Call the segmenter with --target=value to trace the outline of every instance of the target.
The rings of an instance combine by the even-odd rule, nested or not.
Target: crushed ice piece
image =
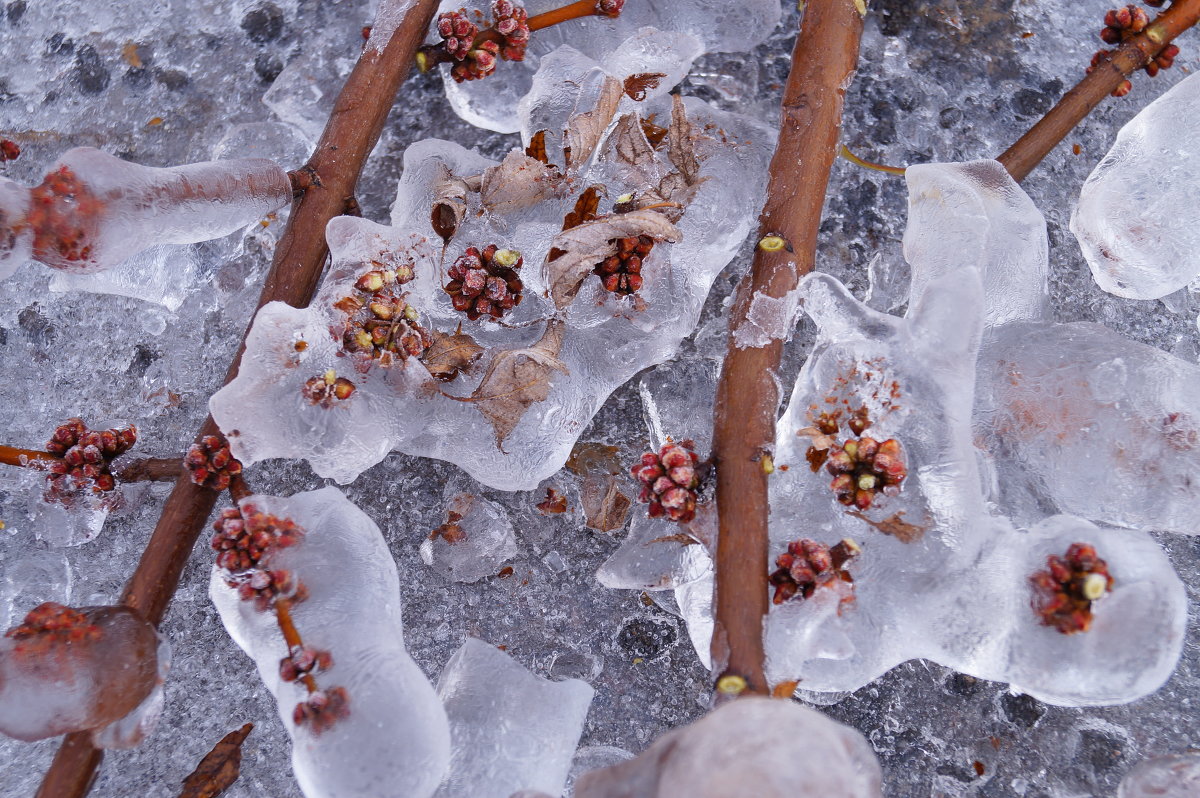
[[[985,327],[1016,320],[1042,319],[1048,308],[1048,240],[1045,220],[1033,203],[1002,165],[990,159],[965,163],[925,164],[908,167],[904,173],[909,189],[909,216],[904,238],[904,255],[911,267],[910,301],[916,301],[936,280],[970,266],[978,269],[983,281]]]
[[[584,185],[607,185],[607,203],[646,187],[646,170],[662,176],[675,173],[666,153],[645,148],[638,169],[619,158],[614,135],[598,141],[597,154],[573,165],[577,180],[515,152],[501,165],[446,141],[427,140],[408,147],[390,228],[352,217],[335,217],[326,228],[334,265],[316,300],[304,311],[273,302],[258,311],[237,378],[211,398],[210,408],[238,458],[248,465],[270,457],[305,458],[319,475],[347,483],[393,450],[452,461],[485,485],[504,490],[531,490],[566,463],[576,440],[611,392],[639,371],[673,355],[681,340],[693,330],[711,284],[753,226],[773,133],[758,122],[715,110],[694,98],[683,100],[700,168],[684,213],[677,223],[681,241],[656,243],[641,269],[646,282],[636,297],[618,297],[589,274],[564,312],[557,309],[544,263]],[[345,356],[342,339],[329,334],[348,325],[346,314],[335,309],[365,272],[402,261],[413,270],[403,299],[426,336],[468,336],[475,355],[452,368],[397,354],[389,368]],[[475,320],[454,308],[444,272],[469,246],[517,250],[522,256],[523,301],[505,312],[499,325],[486,314]],[[524,370],[532,360],[544,376],[473,396],[494,363]],[[462,210],[440,264],[430,209],[462,202]],[[325,374],[354,384],[336,401],[327,391],[311,402],[304,385]],[[515,162],[519,171],[538,167],[535,196],[502,179]],[[572,102],[539,119],[540,130],[563,130],[579,96],[568,92]],[[641,104],[665,122],[677,110],[668,96]],[[466,187],[468,178],[483,173],[477,184],[502,187],[484,197]],[[595,65],[589,62],[573,74],[576,86]],[[410,329],[413,351],[428,342]],[[462,197],[452,197],[455,181],[462,183]],[[524,407],[500,406],[508,396]],[[451,380],[435,381],[430,367]],[[641,136],[635,121],[624,130]]]
[[[448,502],[446,523],[434,530],[421,545],[419,552],[424,563],[450,580],[461,582],[473,582],[497,574],[505,562],[516,556],[517,548],[513,526],[504,508],[495,502],[473,494],[459,493],[452,496]]]
[[[437,794],[446,798],[469,795],[481,798],[505,798],[520,790],[534,790],[561,796],[594,692],[592,687],[574,678],[554,683],[534,675],[502,651],[484,641],[468,638],[446,665],[438,682],[438,694],[443,700],[450,723],[452,750],[451,766]]]
[[[1091,323],[1022,322],[991,329],[985,337],[979,360],[974,428],[977,440],[994,458],[1003,510],[1022,522],[1035,518],[1048,507],[1103,523],[1196,535],[1195,519],[1200,507],[1194,479],[1200,467],[1200,367]]]
[[[1048,703],[1073,706],[1129,702],[1158,688],[1170,674],[1181,650],[1187,600],[1167,558],[1148,534],[1099,528],[1080,518],[1056,515],[1024,531],[986,513],[970,424],[976,354],[984,311],[978,272],[968,267],[930,281],[901,320],[864,307],[835,279],[817,274],[804,279],[805,309],[818,325],[819,337],[777,430],[776,462],[792,466],[772,476],[771,553],[782,552],[797,529],[830,546],[845,537],[858,541],[863,552],[847,567],[855,585],[851,599],[820,587],[812,597],[775,605],[766,622],[767,674],[772,683],[799,679],[810,691],[835,692],[856,690],[903,661],[921,657],[981,678],[1005,682]],[[1112,592],[1097,602],[1091,631],[1067,636],[1043,625],[1033,609],[1030,576],[1077,541],[1095,545],[1116,580]],[[864,511],[837,501],[815,445],[824,431],[829,438],[897,439],[909,472],[898,495],[879,495]]]
[[[497,132],[510,133],[518,131],[512,110],[527,102],[532,88],[547,78],[541,68],[556,51],[572,47],[622,80],[631,75],[661,73],[666,77],[651,93],[664,92],[686,75],[693,61],[706,51],[747,51],[764,41],[778,23],[781,15],[781,5],[773,0],[752,0],[735,8],[706,0],[677,0],[671,3],[628,2],[617,19],[591,16],[532,32],[523,62],[500,62],[495,73],[486,79],[456,83],[450,77],[450,65],[442,65],[443,78],[450,106],[467,122]],[[525,5],[530,17],[564,5],[560,0],[528,0]],[[438,11],[458,11],[462,6],[461,0],[443,0]],[[439,41],[435,31],[428,41]]]
[[[284,727],[293,741],[292,762],[297,781],[308,798],[367,798],[384,794],[431,797],[442,778],[450,755],[450,737],[446,714],[431,684],[406,651],[403,640],[399,581],[396,566],[378,527],[337,489],[329,487],[284,498],[256,495],[241,501],[265,513],[294,521],[304,532],[298,543],[271,553],[271,567],[291,571],[307,590],[307,598],[291,607],[291,616],[306,645],[332,654],[332,665],[317,676],[321,688],[347,687],[349,713],[319,733],[310,725],[297,726],[293,718],[294,706],[306,696],[302,683],[282,681],[279,661],[289,653],[272,611],[258,612],[255,601],[240,601],[237,590],[226,585],[222,570],[214,566],[209,593],[233,641],[254,659],[264,684],[276,698]]]
[[[764,347],[776,340],[784,340],[790,337],[798,317],[801,294],[798,288],[778,298],[759,292],[753,295],[745,316],[732,331],[732,336],[735,346],[739,348],[749,348]]]
[[[0,563],[0,626],[6,629],[20,622],[25,609],[49,602],[70,605],[74,574],[66,554],[62,550],[52,549],[48,550],[32,550],[18,556],[5,557]]]
[[[1200,754],[1195,752],[1157,757],[1142,761],[1129,771],[1122,780],[1118,789],[1117,798],[1193,798],[1200,793]]]
[[[1194,75],[1184,79],[1148,105],[1120,130],[1113,146],[1084,183],[1069,224],[1100,287],[1111,294],[1136,299],[1156,299],[1187,286],[1200,272],[1200,157],[1200,134],[1194,122],[1200,115],[1200,78]]]
[[[645,752],[631,760],[579,775],[575,785],[575,798],[619,798],[636,795],[640,798],[662,798],[685,795],[695,798],[790,798],[799,794],[861,798],[881,798],[881,769],[869,743],[856,731],[792,701],[749,696],[727,703],[692,724],[663,735]]]
[[[97,729],[120,720],[136,710],[159,683],[159,636],[153,626],[127,607],[87,607],[76,610],[50,602],[34,608],[20,625],[10,628],[0,640],[0,733],[29,742],[70,732]]]
[[[685,526],[671,521],[665,517],[649,518],[640,504],[634,514],[629,533],[618,549],[601,566],[597,573],[597,580],[606,587],[614,589],[657,590],[672,589],[704,577],[712,570],[711,560],[705,546],[687,533]]]
[[[353,59],[335,55],[320,48],[305,48],[297,57],[291,60],[275,79],[262,97],[262,101],[281,121],[297,128],[307,140],[310,148],[317,142],[333,110],[335,100],[354,64]]]

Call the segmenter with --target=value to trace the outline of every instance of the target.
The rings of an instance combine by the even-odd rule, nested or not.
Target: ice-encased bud
[[[445,666],[437,687],[449,718],[452,747],[451,765],[437,795],[446,798],[469,795],[478,798],[505,798],[520,790],[538,790],[554,795],[561,795],[594,692],[588,684],[573,678],[554,683],[534,675],[502,651],[484,641],[468,638]]]
[[[76,731],[96,729],[115,722],[130,714],[149,696],[159,681],[159,637],[153,625],[125,607],[87,607],[77,610],[48,602],[28,613],[23,623],[10,629],[0,640],[0,733],[29,742]]]
[[[1047,506],[1099,522],[1142,529],[1196,534],[1200,499],[1194,487],[1200,469],[1200,367],[1091,323],[1021,322],[988,330],[979,357],[974,427],[977,440],[993,457],[1001,507],[1019,521],[1036,520]]]
[[[450,740],[446,715],[430,683],[408,654],[403,641],[399,583],[395,564],[378,527],[336,489],[329,487],[284,498],[256,495],[241,502],[269,515],[291,519],[304,531],[298,542],[271,554],[270,567],[291,571],[307,591],[307,598],[291,607],[291,616],[306,646],[332,654],[332,666],[315,676],[321,689],[346,688],[349,713],[321,731],[294,723],[293,708],[307,696],[301,682],[282,682],[279,662],[288,652],[272,610],[258,611],[255,601],[241,601],[223,579],[223,570],[214,567],[209,592],[233,640],[255,660],[263,682],[277,699],[280,716],[293,742],[292,763],[296,778],[308,798],[391,798],[431,796],[442,778],[449,758]]]
[[[1048,245],[1046,224],[1041,213],[1003,166],[991,159],[965,163],[925,164],[909,167],[904,171],[909,190],[908,222],[904,236],[904,255],[911,267],[910,301],[916,301],[937,279],[970,267],[977,268],[983,281],[985,327],[1016,320],[1042,319],[1048,307]]]
[[[33,233],[26,222],[30,203],[29,189],[8,179],[0,177],[0,280],[8,277],[18,268],[32,257]]]
[[[291,201],[292,190],[286,173],[281,166],[262,158],[199,163],[167,168],[154,168],[127,162],[94,148],[75,148],[64,154],[39,185],[30,190],[31,203],[25,220],[33,232],[32,257],[53,268],[80,273],[103,271],[154,245],[192,243],[221,237],[248,224]]]
[[[1157,757],[1142,761],[1126,774],[1118,787],[1117,798],[1193,798],[1200,793],[1200,754],[1193,753]]]
[[[211,398],[210,408],[238,459],[247,465],[271,457],[306,458],[320,475],[347,482],[394,450],[452,461],[485,485],[504,490],[531,490],[565,464],[579,436],[613,390],[644,368],[669,358],[696,324],[711,285],[750,230],[762,189],[772,132],[752,120],[714,109],[691,97],[675,105],[666,97],[641,104],[665,123],[678,110],[687,116],[677,135],[692,143],[699,167],[676,225],[679,241],[659,240],[640,268],[645,282],[637,296],[616,296],[590,270],[564,312],[554,304],[548,255],[585,186],[603,185],[610,197],[646,190],[648,181],[681,174],[669,159],[670,148],[638,147],[637,167],[623,160],[612,137],[598,142],[596,157],[579,158],[577,181],[514,150],[501,165],[447,141],[427,140],[408,147],[390,227],[347,216],[331,219],[326,232],[334,265],[316,300],[304,311],[273,302],[258,312],[237,378]],[[402,289],[428,339],[413,335],[413,351],[441,336],[467,335],[476,357],[445,381],[435,380],[419,355],[365,359],[356,340],[345,343],[346,314],[336,310],[364,273],[402,257],[408,260],[414,277]],[[473,319],[456,309],[438,255],[443,239],[430,218],[434,205],[462,203],[444,254],[450,264],[473,247],[522,252],[523,301],[504,311],[502,326],[485,314]],[[305,382],[332,369],[357,385],[346,401],[314,404],[303,400]],[[575,106],[564,105],[543,121],[547,130],[563,130]],[[514,377],[531,359],[544,367],[536,380]],[[517,366],[497,369],[501,379],[482,387],[493,363]],[[519,354],[556,335],[553,349]],[[509,396],[522,396],[527,405],[503,407]],[[597,212],[609,217],[613,210],[607,198]],[[576,86],[593,64],[579,65]],[[641,136],[640,126],[626,123],[626,130]]]
[[[673,798],[684,795],[694,798],[792,798],[811,795],[826,798],[879,798],[881,794],[881,769],[869,743],[856,731],[789,700],[749,697],[733,700],[690,725],[667,733],[635,759],[580,775],[575,784],[575,798]]]
[[[1115,295],[1137,299],[1161,298],[1188,285],[1200,272],[1200,131],[1194,121],[1200,117],[1200,76],[1193,75],[1183,80],[1147,106],[1120,130],[1113,147],[1084,183],[1069,224],[1100,288]]]

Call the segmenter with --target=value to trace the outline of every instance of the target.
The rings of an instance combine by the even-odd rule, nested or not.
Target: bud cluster
[[[864,510],[871,506],[880,492],[886,495],[897,495],[907,472],[899,442],[894,439],[879,442],[869,436],[856,439],[848,439],[840,445],[830,447],[825,465],[828,472],[835,475],[829,486],[840,503]]]
[[[659,453],[648,452],[643,455],[640,463],[631,468],[631,473],[643,485],[639,499],[642,503],[649,503],[648,513],[650,517],[667,516],[670,520],[685,523],[694,519],[701,477],[699,460],[693,449],[695,443],[689,439],[679,443],[669,442],[662,447]]]
[[[33,254],[36,259],[52,267],[69,271],[87,271],[93,264],[93,247],[97,239],[103,204],[68,166],[63,166],[45,176],[40,185],[30,191],[31,200],[28,221],[34,231]]]
[[[0,139],[0,163],[15,160],[21,155],[21,149],[17,143],[8,139]]]
[[[621,295],[628,295],[637,292],[643,286],[643,278],[641,272],[643,261],[649,254],[655,243],[654,239],[645,235],[615,239],[609,243],[617,248],[617,253],[609,257],[594,267],[593,272],[600,277],[606,290]]]
[[[510,61],[523,61],[530,34],[527,12],[523,5],[509,0],[493,0],[492,11],[494,18],[493,28],[504,38],[500,51],[501,58]]]
[[[69,643],[82,643],[97,641],[102,635],[100,628],[92,623],[85,614],[75,609],[53,602],[46,602],[36,607],[27,614],[21,624],[11,628],[5,633],[5,637],[19,641],[14,649],[17,654],[39,654],[49,647]]]
[[[846,565],[861,552],[861,547],[848,537],[832,547],[807,538],[788,543],[787,551],[776,558],[776,570],[770,574],[769,583],[774,587],[773,604],[780,604],[794,597],[810,598],[817,589],[838,579],[851,582]]]
[[[456,310],[466,313],[468,319],[475,320],[485,315],[498,319],[522,301],[523,284],[517,272],[523,264],[522,253],[511,249],[500,249],[492,243],[481,251],[475,247],[468,247],[447,271],[450,281],[444,288]]]
[[[223,436],[209,435],[190,447],[184,458],[184,464],[189,472],[192,482],[219,491],[227,489],[234,477],[242,473],[243,465],[231,454],[228,442]]]
[[[48,466],[50,485],[49,498],[63,500],[89,484],[95,494],[115,489],[115,480],[110,469],[112,460],[129,450],[136,443],[137,431],[135,426],[98,431],[90,430],[80,418],[72,418],[57,427],[52,437],[45,445],[46,451],[62,457]]]
[[[236,508],[225,509],[214,523],[215,534],[211,542],[212,548],[217,552],[216,565],[225,571],[224,578],[227,585],[238,590],[239,598],[245,601],[254,600],[259,611],[265,611],[280,597],[303,600],[305,590],[290,571],[265,568],[266,558],[271,552],[294,545],[304,533],[293,521],[260,512],[252,505],[246,505],[240,511]]]
[[[1150,24],[1150,19],[1146,9],[1130,4],[1120,8],[1108,10],[1103,21],[1105,26],[1100,32],[1100,37],[1106,44],[1119,45],[1131,38],[1143,33]],[[1156,76],[1160,71],[1171,67],[1180,50],[1175,44],[1169,44],[1153,59],[1143,67],[1150,77]],[[1102,64],[1114,51],[1101,49],[1094,54],[1087,72],[1091,72]],[[1112,92],[1113,96],[1120,97],[1130,93],[1133,84],[1127,78]],[[1165,0],[1147,0],[1148,4],[1154,6],[1161,6]]]
[[[330,652],[302,645],[298,645],[291,648],[289,655],[280,660],[280,678],[285,682],[293,682],[311,673],[316,673],[327,670],[332,666],[333,660]]]
[[[298,726],[308,726],[314,734],[319,734],[331,728],[336,722],[349,715],[349,698],[347,690],[343,687],[335,687],[325,690],[318,690],[310,693],[305,700],[297,704],[293,712],[293,722]]]
[[[396,269],[376,269],[365,273],[355,282],[355,293],[342,298],[333,304],[336,309],[346,314],[347,320],[343,335],[343,345],[347,351],[376,362],[385,367],[392,365],[396,358],[402,361],[411,356],[420,356],[431,343],[429,335],[419,324],[418,311],[406,302],[406,294],[400,292],[399,287],[413,279],[414,274],[411,265]]]
[[[1072,543],[1063,556],[1053,555],[1047,556],[1047,569],[1034,574],[1029,578],[1033,592],[1032,606],[1044,625],[1053,627],[1065,635],[1088,631],[1093,619],[1092,604],[1111,590],[1113,581],[1106,562],[1099,558],[1094,547],[1083,543]]]
[[[335,369],[329,369],[324,374],[308,379],[301,388],[302,395],[312,405],[327,408],[331,407],[341,401],[348,399],[356,390],[355,384],[347,378],[337,376]]]

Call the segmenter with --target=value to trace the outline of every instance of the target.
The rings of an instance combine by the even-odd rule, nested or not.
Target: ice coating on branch
[[[662,798],[685,795],[695,798],[788,798],[811,795],[826,798],[881,798],[881,770],[869,743],[856,731],[789,700],[749,697],[730,702],[690,725],[664,734],[646,751],[634,759],[580,775],[575,786],[575,798]]]
[[[416,0],[378,0],[374,18],[367,44],[367,48],[380,53],[399,27],[408,11],[414,6]]]
[[[548,66],[542,75],[539,70],[559,48],[572,48],[622,80],[634,74],[665,73],[660,93],[681,80],[695,58],[709,51],[732,52],[749,50],[766,39],[780,20],[781,4],[773,0],[753,0],[736,6],[707,0],[678,0],[670,3],[626,2],[618,18],[591,16],[531,32],[523,62],[501,61],[491,77],[456,84],[449,76],[450,64],[442,66],[447,95],[452,107],[466,122],[507,134],[519,130],[511,109],[527,102],[531,91],[554,70]],[[530,17],[566,5],[562,0],[530,0],[524,4]],[[438,12],[457,11],[464,6],[462,1],[443,0]],[[428,41],[439,41],[435,31]],[[480,26],[487,27],[490,17]],[[484,2],[478,4],[487,13]]]
[[[1188,285],[1200,272],[1200,132],[1194,122],[1200,115],[1200,78],[1194,75],[1183,80],[1146,107],[1121,129],[1112,148],[1084,183],[1070,226],[1099,286],[1112,294],[1137,299],[1161,298]]]
[[[1046,225],[1042,215],[1001,164],[991,159],[965,163],[925,164],[906,168],[905,175],[909,190],[909,216],[904,238],[904,255],[912,270],[910,296],[913,301],[923,295],[932,281],[970,266],[978,269],[983,281],[985,326],[1044,317],[1048,306],[1048,246]]]
[[[15,182],[0,176],[0,279],[8,278],[20,265],[32,258],[33,233],[26,224],[30,203],[29,189]]]
[[[1191,798],[1200,793],[1200,754],[1186,753],[1157,757],[1140,762],[1123,778],[1118,789],[1117,798]]]
[[[452,461],[485,485],[506,490],[532,489],[562,466],[578,437],[612,390],[646,367],[670,357],[696,323],[710,286],[751,228],[771,142],[771,131],[747,119],[717,111],[694,99],[647,101],[645,109],[671,130],[655,149],[635,115],[608,122],[615,109],[614,80],[602,76],[598,107],[565,105],[538,118],[545,136],[547,164],[516,150],[498,164],[449,142],[428,139],[409,147],[390,227],[351,217],[337,217],[326,228],[334,265],[316,300],[304,311],[272,302],[257,314],[238,377],[214,396],[209,406],[239,459],[248,464],[270,457],[306,458],[320,475],[347,483],[393,450]],[[606,288],[598,267],[624,258],[618,267],[641,278],[640,288],[629,295]],[[570,161],[548,133],[572,130]],[[595,204],[564,232],[564,219],[585,206],[589,193]],[[618,256],[622,239],[641,247],[647,254]],[[386,277],[380,287],[361,288],[373,271]],[[304,386],[327,376],[329,389],[317,392]],[[387,294],[386,307],[375,310],[374,290]]]
[[[445,798],[469,795],[481,798],[505,798],[520,790],[539,790],[555,796],[561,795],[595,690],[577,678],[553,682],[534,675],[502,651],[483,641],[469,637],[445,666],[437,687],[449,718],[453,752],[447,776],[436,794]]]
[[[209,592],[233,640],[255,660],[264,683],[277,699],[281,718],[293,742],[292,762],[296,777],[307,798],[330,798],[433,795],[451,755],[447,719],[433,687],[407,653],[403,640],[399,585],[396,567],[378,527],[336,489],[329,487],[284,498],[255,495],[242,501],[243,510],[249,506],[279,518],[289,518],[304,531],[298,543],[271,553],[270,568],[290,570],[307,591],[307,598],[292,605],[291,616],[306,645],[332,654],[332,665],[317,676],[321,688],[345,687],[349,713],[318,733],[313,725],[297,725],[293,718],[294,706],[307,695],[301,681],[283,682],[279,660],[289,654],[272,611],[258,611],[255,601],[239,601],[238,591],[225,583],[222,569],[214,568]]]
[[[159,682],[159,639],[154,627],[129,609],[121,607],[87,607],[77,610],[48,602],[33,609],[20,624],[10,628],[0,640],[0,733],[29,742],[75,731],[96,729],[118,721],[139,707]]]
[[[1142,529],[1197,534],[1195,519],[1200,506],[1193,479],[1200,460],[1200,367],[1162,351],[1127,339],[1097,324],[1082,322],[1067,324],[1031,322],[1006,325],[990,332],[979,356],[975,426],[977,436],[995,460],[1001,502],[1006,511],[1023,520],[1047,506],[1099,522]]]
[[[1165,682],[1179,656],[1186,617],[1186,598],[1166,556],[1148,534],[1100,528],[1078,517],[1054,516],[1025,531],[986,512],[970,429],[975,360],[984,309],[977,271],[966,268],[931,281],[903,320],[861,306],[835,279],[817,274],[803,280],[805,309],[818,325],[819,338],[777,431],[776,462],[791,467],[772,476],[771,555],[776,557],[795,538],[806,537],[832,546],[844,537],[854,539],[862,551],[847,567],[852,591],[841,581],[774,606],[766,624],[767,670],[770,681],[800,680],[810,691],[854,691],[906,659],[925,658],[984,679],[1003,681],[1048,703],[1074,706],[1127,702],[1149,693]],[[1032,606],[1035,596],[1030,578],[1075,543],[1090,544],[1107,563],[1115,584],[1090,607],[1094,615],[1088,631],[1065,635],[1045,624]],[[898,496],[878,493],[865,511],[837,501],[820,451],[833,463],[841,441],[856,438],[860,452],[868,439],[899,441],[907,471]]]
[[[503,507],[492,501],[469,493],[458,493],[450,496],[446,508],[447,513],[446,522],[431,532],[429,537],[421,544],[420,555],[425,564],[448,579],[461,582],[475,582],[483,578],[496,575],[504,563],[516,555],[517,547],[513,526]]]

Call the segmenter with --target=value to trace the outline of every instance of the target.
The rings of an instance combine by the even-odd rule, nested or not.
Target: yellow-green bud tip
[[[503,267],[509,268],[515,265],[522,257],[520,252],[512,249],[502,249],[495,252],[493,256],[493,261]]]
[[[720,678],[716,684],[716,688],[719,693],[729,696],[735,696],[745,691],[748,687],[747,681],[741,675],[729,674]]]
[[[337,375],[335,369],[329,369],[324,373],[323,378],[324,382],[328,385],[332,385],[336,380]]]
[[[1088,600],[1095,600],[1107,593],[1108,581],[1104,575],[1097,573],[1090,573],[1084,580],[1082,584],[1082,595]]]
[[[761,463],[762,469],[765,474],[771,474],[775,471],[775,467],[772,455],[767,454],[762,456]]]
[[[769,235],[764,237],[758,242],[758,247],[764,251],[771,252],[776,252],[784,250],[787,246],[787,242],[783,237],[775,235]]]

